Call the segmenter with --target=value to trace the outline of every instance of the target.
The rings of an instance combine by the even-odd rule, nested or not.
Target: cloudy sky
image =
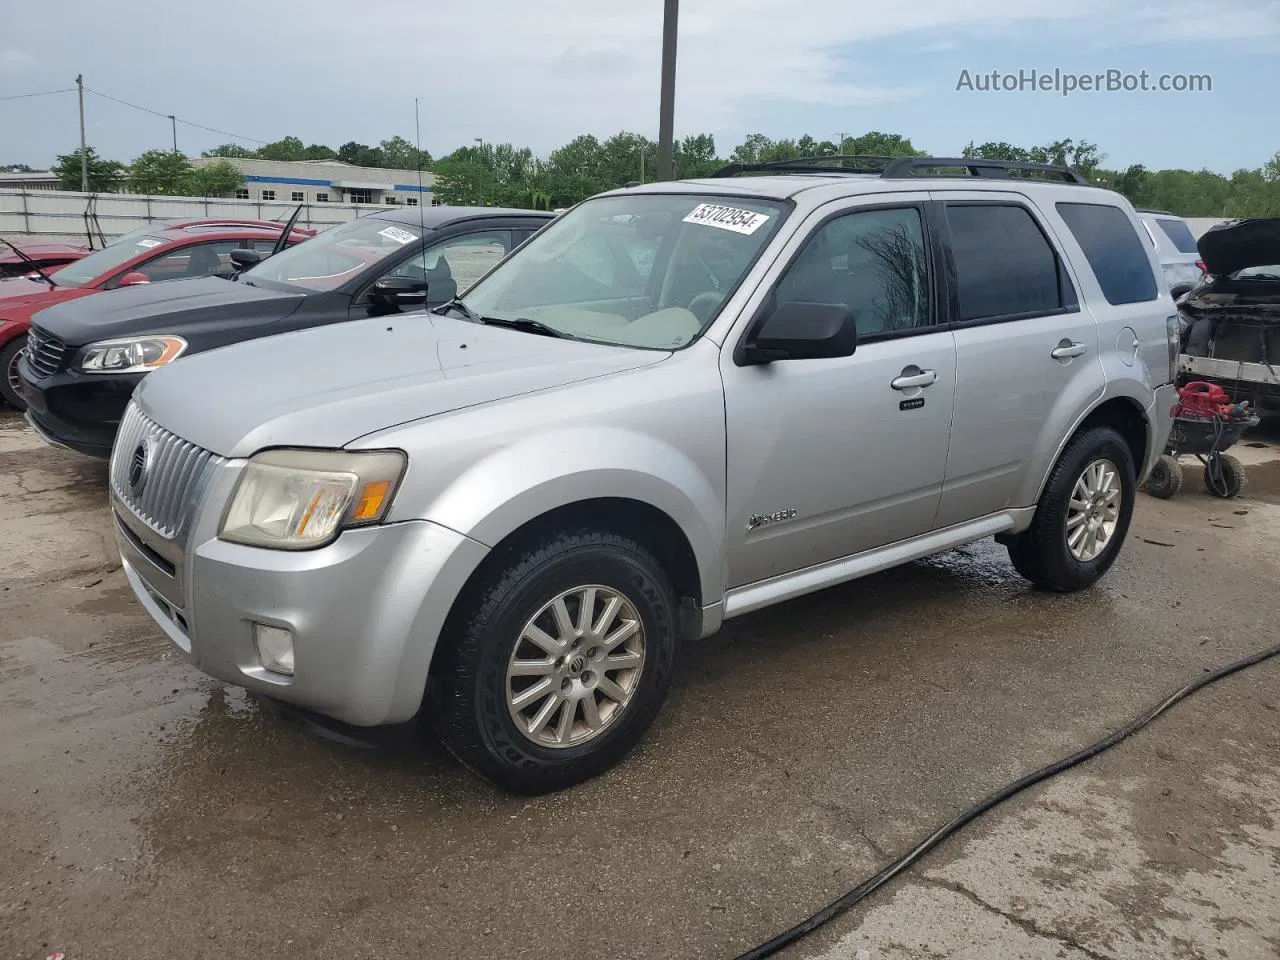
[[[1256,168],[1280,148],[1280,0],[908,0],[683,0],[681,14],[676,133],[712,132],[723,156],[748,132],[833,139],[874,129],[901,133],[935,154],[955,154],[970,140],[1033,144],[1068,137],[1099,143],[1110,166]],[[61,0],[56,20],[12,14],[23,0],[0,0],[0,161],[43,166],[78,142],[75,94],[23,99],[3,98],[73,86],[78,72],[91,90],[262,142],[294,134],[309,143],[375,142],[395,134],[413,139],[413,99],[422,99],[423,145],[437,155],[478,137],[530,146],[541,155],[582,131],[606,136],[625,128],[656,137],[662,0],[360,0],[228,0],[193,4],[139,0]],[[1128,73],[1211,75],[1212,92],[984,92],[955,89],[962,75],[1056,69],[1073,74]],[[126,161],[145,149],[170,145],[170,121],[91,95],[86,102],[89,141],[104,155]],[[193,154],[230,138],[179,124],[179,148]]]

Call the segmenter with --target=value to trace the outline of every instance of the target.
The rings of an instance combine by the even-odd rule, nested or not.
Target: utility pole
[[[81,186],[82,192],[89,192],[88,173],[88,163],[85,130],[84,97],[84,89],[83,78],[82,74],[77,76],[76,80],[79,98],[80,153],[81,165]]]
[[[178,152],[176,133],[176,116],[171,114],[167,116],[171,120],[173,141],[173,151],[176,155]]]
[[[848,136],[844,131],[839,134],[840,139],[838,145],[837,154],[844,154],[845,142]]]
[[[677,43],[678,0],[665,0],[663,34],[657,180],[674,180],[674,145],[673,141],[675,78]]]

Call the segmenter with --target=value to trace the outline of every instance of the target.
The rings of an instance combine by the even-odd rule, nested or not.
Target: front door
[[[838,359],[781,361],[766,365],[737,366],[730,342],[722,353],[728,440],[727,464],[728,586],[736,587],[923,534],[932,529],[945,471],[956,378],[956,354],[951,332],[938,325],[935,268],[928,237],[927,204],[878,198],[874,207],[846,200],[817,210],[800,235],[807,237],[772,288],[777,303],[795,300],[844,304],[855,313],[859,341],[853,356]]]
[[[950,455],[938,518],[939,527],[1026,505],[1020,492],[1028,488],[1028,471],[1045,457],[1044,447],[1060,439],[1065,413],[1087,407],[1090,397],[1100,392],[1098,329],[1092,313],[1082,309],[1052,231],[1022,196],[958,191],[934,195],[941,201],[954,267],[953,328],[960,371]]]

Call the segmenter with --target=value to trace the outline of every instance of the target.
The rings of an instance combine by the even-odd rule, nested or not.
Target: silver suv
[[[1199,284],[1205,278],[1205,268],[1198,251],[1196,238],[1185,221],[1176,215],[1165,211],[1138,209],[1136,213],[1156,251],[1157,258],[1175,301]]]
[[[804,162],[773,169],[729,167],[718,177],[614,191],[583,202],[543,228],[458,299],[432,312],[348,322],[210,351],[160,369],[143,380],[120,428],[110,470],[111,502],[125,573],[143,605],[193,664],[215,677],[349,725],[373,726],[426,716],[461,762],[504,788],[531,793],[563,788],[612,766],[642,737],[666,696],[681,645],[715,632],[725,619],[993,535],[1032,584],[1058,592],[1086,588],[1106,572],[1123,546],[1139,484],[1166,443],[1178,346],[1175,309],[1130,204],[1063,168],[913,157],[861,173]]]

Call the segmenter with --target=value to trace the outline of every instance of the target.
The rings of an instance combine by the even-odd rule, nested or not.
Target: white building
[[[235,198],[259,201],[283,201],[297,203],[337,203],[385,205],[435,203],[432,190],[437,178],[431,173],[399,169],[361,167],[333,160],[279,161],[244,158],[211,158],[193,158],[193,164],[198,167],[223,160],[233,165],[244,175],[245,183],[235,194]]]

